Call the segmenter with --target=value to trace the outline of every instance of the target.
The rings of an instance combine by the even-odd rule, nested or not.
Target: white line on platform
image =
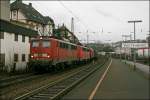
[[[94,96],[102,82],[108,71],[108,70],[110,67],[112,63],[112,58],[111,61],[108,66],[104,73],[98,82],[96,86],[90,95],[88,99],[88,100],[92,100]]]

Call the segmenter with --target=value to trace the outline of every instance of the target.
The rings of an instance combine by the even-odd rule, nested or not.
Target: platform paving
[[[136,70],[142,73],[145,77],[150,79],[150,66],[139,63],[135,63],[136,66]],[[135,62],[129,61],[121,60],[123,61],[121,62],[123,62],[130,65],[130,67],[131,65],[133,69],[134,63]]]
[[[131,68],[130,69],[129,65],[124,63],[119,60],[114,59],[113,58],[112,63],[107,73],[97,90],[93,98],[93,99],[100,100],[102,99],[107,100],[107,99],[112,100],[133,100],[137,99],[144,100],[148,100],[150,99],[149,94],[149,80],[138,73]],[[97,84],[106,69],[104,66],[103,70],[99,70],[82,82],[71,91],[62,98],[62,99],[66,100],[77,99],[89,99],[90,96]]]
[[[136,68],[137,68],[145,73],[149,74],[150,72],[149,68],[150,70],[150,66],[139,63],[136,63],[135,62]],[[126,63],[127,63],[133,66],[134,64],[134,62],[130,61],[126,61]],[[123,62],[125,62],[125,61],[124,59]]]
[[[139,99],[144,100],[149,98],[149,80],[142,76],[138,73],[132,69],[129,68],[128,65],[127,65],[123,63],[118,60],[113,60],[113,62],[108,72],[99,89],[96,93],[94,99],[102,98],[103,99],[135,99]]]

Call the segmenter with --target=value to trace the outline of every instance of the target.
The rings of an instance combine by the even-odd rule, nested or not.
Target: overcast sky
[[[130,34],[134,34],[129,32],[133,32],[133,24],[129,23],[127,23],[127,21],[132,20],[141,20],[144,22],[140,23],[136,23],[136,39],[145,39],[148,33],[149,29],[149,1],[23,1],[23,2],[28,4],[30,2],[32,3],[33,7],[39,11],[39,12],[45,16],[50,16],[54,21],[56,25],[56,27],[59,23],[60,25],[64,23],[70,30],[71,26],[71,17],[75,18],[74,19],[74,28],[75,34],[79,39],[80,40],[86,40],[87,38],[87,33],[89,36],[89,41],[95,40],[97,41],[108,42],[110,39],[112,43],[121,40],[121,36],[122,34],[126,35]],[[88,34],[87,32],[88,29]]]

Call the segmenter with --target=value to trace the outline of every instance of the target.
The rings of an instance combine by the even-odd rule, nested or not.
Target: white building
[[[53,32],[54,27],[55,27],[53,19],[49,18],[51,17],[45,16],[44,16],[37,11],[37,10],[33,8],[32,3],[29,3],[29,5],[23,3],[22,0],[17,0],[11,4],[10,7],[10,16],[11,22],[13,22],[15,24],[23,26],[27,28],[28,28],[38,31],[39,35],[42,35],[51,36]]]
[[[132,43],[128,42],[126,43],[122,43],[122,48],[136,48],[136,49],[140,48],[144,48],[148,47],[148,43],[144,42],[145,43]]]
[[[115,53],[118,54],[124,54],[131,55],[133,53],[133,49],[135,49],[138,56],[143,56],[148,57],[148,43],[145,41],[142,42],[142,41],[137,42],[136,40],[136,43],[132,42],[122,42],[124,43],[120,42],[116,43],[115,45],[116,45],[115,49]]]
[[[22,70],[26,69],[28,61],[29,61],[30,47],[29,41],[29,37],[34,36],[38,36],[37,31],[32,31],[34,30],[29,29],[16,25],[13,24],[8,21],[2,20],[0,18],[0,70],[5,70],[9,72],[11,71]]]

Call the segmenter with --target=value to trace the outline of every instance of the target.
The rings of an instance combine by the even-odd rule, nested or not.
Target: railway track
[[[25,74],[27,75],[21,75],[9,78],[1,79],[0,80],[0,88],[4,88],[12,85],[15,84],[27,81],[37,78],[41,77],[45,74],[41,75],[29,74]]]
[[[37,89],[27,93],[23,95],[16,98],[14,99],[17,100],[50,100],[59,99],[66,93],[79,83],[90,75],[98,69],[102,67],[108,60],[109,59],[105,59],[105,61],[101,64],[97,63],[96,65],[92,66],[87,66],[86,68],[71,75],[63,78],[51,83]]]

